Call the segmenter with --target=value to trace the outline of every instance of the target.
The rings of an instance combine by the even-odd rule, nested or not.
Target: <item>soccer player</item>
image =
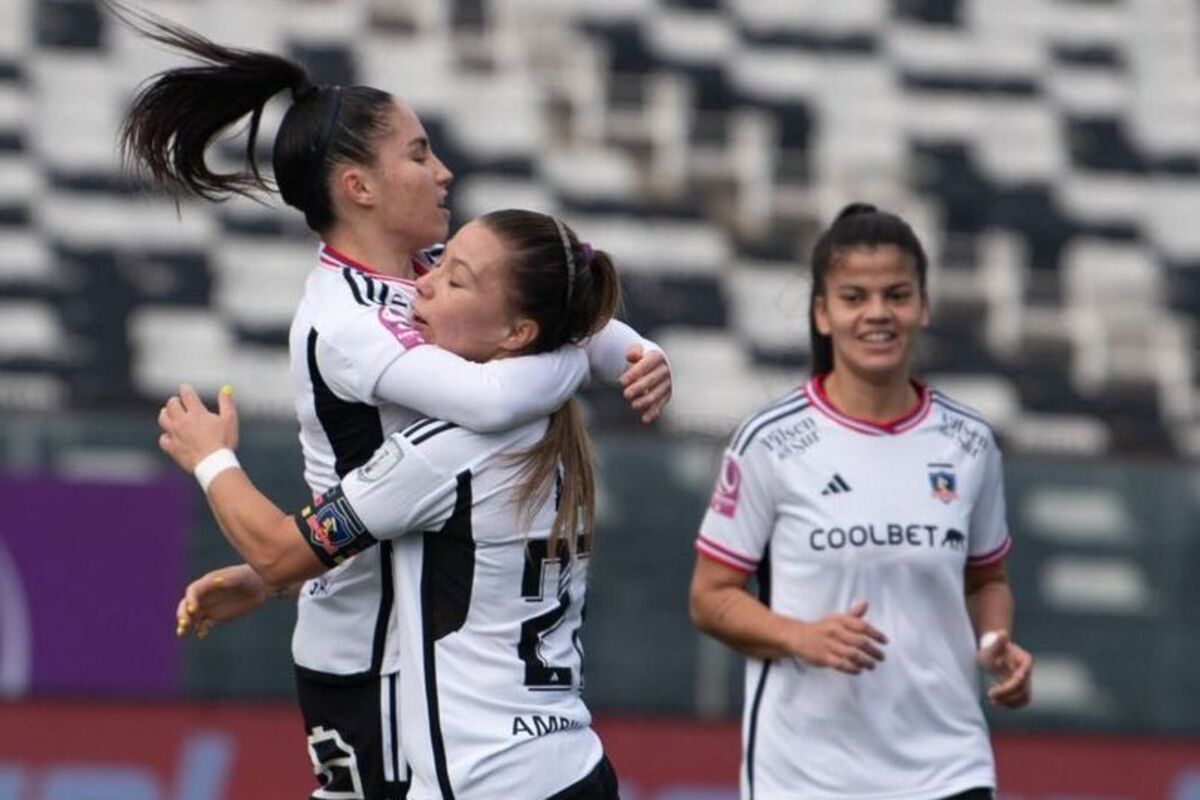
[[[741,788],[742,798],[883,798],[911,800],[991,798],[995,783],[993,757],[977,695],[978,665],[994,682],[986,693],[992,704],[1016,709],[1030,700],[1032,657],[1012,640],[1013,602],[1003,563],[1011,542],[1005,516],[1000,453],[990,427],[978,413],[911,379],[911,361],[920,329],[928,323],[925,252],[910,226],[897,216],[859,203],[846,208],[819,240],[813,252],[811,318],[815,376],[798,390],[749,418],[733,436],[696,543],[697,555],[689,606],[696,626],[747,655]],[[758,598],[746,591],[750,575],[757,575]]]
[[[401,732],[413,774],[411,798],[616,799],[617,785],[580,695],[582,656],[579,645],[593,527],[595,494],[589,443],[573,400],[550,416],[501,433],[479,434],[437,419],[424,419],[389,437],[371,458],[293,517],[285,514],[254,488],[228,448],[237,440],[232,399],[222,394],[219,415],[211,414],[187,388],[160,412],[161,446],[184,470],[195,473],[228,540],[273,585],[320,574],[369,547],[390,543],[401,635]],[[418,330],[432,342],[472,360],[502,359],[528,352],[541,352],[589,337],[617,307],[619,284],[610,257],[585,245],[560,220],[530,211],[492,212],[466,226],[448,243],[444,265],[418,280],[414,314]]]
[[[110,6],[119,18],[152,39],[199,59],[203,64],[162,72],[140,90],[128,114],[122,139],[126,156],[144,167],[154,182],[175,192],[212,199],[271,188],[260,176],[254,155],[259,115],[268,99],[290,89],[293,99],[273,143],[274,181],[284,202],[298,209],[322,242],[291,329],[290,349],[307,483],[317,495],[367,460],[387,436],[429,413],[480,431],[501,429],[546,415],[570,397],[591,368],[603,378],[624,380],[626,397],[648,423],[670,396],[670,375],[661,351],[616,321],[577,348],[479,365],[436,347],[421,347],[424,338],[410,324],[414,279],[432,266],[430,246],[446,238],[449,214],[443,204],[452,176],[436,156],[416,114],[392,96],[374,88],[315,86],[301,66],[273,54],[229,49],[165,21]],[[407,773],[397,734],[395,687],[399,660],[387,545],[300,587],[283,587],[300,596],[293,646],[298,696],[308,732],[308,750],[322,785],[315,796],[402,798]],[[179,633],[249,613],[277,591],[243,564],[214,572],[192,583],[178,610]],[[205,163],[205,153],[219,133],[249,114],[251,120],[246,164],[235,173],[213,173]]]

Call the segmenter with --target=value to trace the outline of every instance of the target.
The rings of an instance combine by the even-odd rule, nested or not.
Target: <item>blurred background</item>
[[[741,659],[692,631],[685,609],[695,536],[725,439],[745,415],[807,377],[807,255],[818,232],[848,200],[867,200],[909,218],[932,256],[933,324],[920,347],[921,376],[991,418],[1003,442],[1014,549],[1008,562],[1018,603],[1017,638],[1039,658],[1033,708],[992,714],[1004,799],[1200,798],[1200,276],[1200,2],[1183,0],[145,0],[141,5],[225,43],[290,53],[324,82],[378,85],[413,105],[457,179],[450,192],[456,224],[500,206],[560,213],[586,238],[615,255],[623,271],[627,319],[671,353],[677,388],[665,420],[645,430],[611,389],[585,395],[600,456],[601,522],[587,624],[588,697],[630,800],[728,800],[736,796]],[[94,0],[0,0],[0,569],[0,800],[200,800],[303,797],[313,782],[292,697],[289,639],[294,609],[285,601],[198,642],[173,639],[174,606],[189,578],[236,559],[210,520],[198,489],[156,453],[154,411],[182,380],[210,395],[232,382],[243,412],[242,463],[285,508],[305,501],[287,371],[286,330],[316,247],[298,214],[275,203],[182,204],[135,190],[116,163],[116,125],[136,85],[155,71],[182,63],[106,19]],[[234,136],[213,159],[236,163],[243,146]],[[284,105],[269,107],[263,161]]]

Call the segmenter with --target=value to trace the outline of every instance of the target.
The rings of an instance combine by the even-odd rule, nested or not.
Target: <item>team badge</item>
[[[735,516],[740,492],[741,474],[740,467],[732,455],[726,455],[720,473],[710,504],[713,511],[724,516],[731,518]]]
[[[930,471],[929,476],[933,497],[945,503],[949,503],[957,499],[956,484],[956,477],[953,471],[953,465],[947,464],[929,464]]]
[[[373,539],[342,493],[341,486],[336,486],[325,494],[315,498],[312,505],[304,508],[299,515],[305,524],[310,542],[338,563],[364,549],[373,543]]]

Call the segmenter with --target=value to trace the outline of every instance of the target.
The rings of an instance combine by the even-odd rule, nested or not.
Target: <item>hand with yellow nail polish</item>
[[[277,593],[246,564],[222,568],[208,573],[189,584],[177,608],[177,636],[184,636],[190,630],[203,639],[214,627],[252,612]]]
[[[185,384],[180,386],[179,394],[168,399],[160,411],[158,421],[160,428],[159,447],[186,472],[191,473],[203,458],[220,449],[236,450],[238,442],[238,417],[231,387],[226,386],[219,392],[216,413],[210,411],[193,388]]]

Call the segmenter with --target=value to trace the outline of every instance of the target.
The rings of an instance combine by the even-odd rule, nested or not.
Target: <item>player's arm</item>
[[[441,348],[426,345],[415,348],[394,359],[379,377],[373,392],[376,402],[400,405],[430,416],[453,422],[467,429],[483,432],[505,430],[550,414],[572,397],[588,376],[588,360],[579,348],[567,347],[548,353],[495,360],[481,363],[469,361]]]
[[[210,412],[191,388],[184,385],[179,396],[170,399],[160,414],[160,446],[181,468],[196,475],[205,489],[207,500],[225,536],[265,582],[278,587],[316,576],[379,542],[379,538],[392,538],[445,520],[454,509],[456,469],[448,476],[431,464],[398,433],[384,442],[367,464],[354,471],[294,516],[287,515],[255,487],[231,453],[237,442],[237,416],[231,394],[221,391],[218,414]]]
[[[642,422],[648,424],[658,417],[670,399],[673,385],[671,369],[665,353],[657,344],[643,337],[627,324],[615,319],[609,321],[600,331],[584,343],[592,374],[607,382],[621,384],[624,397],[634,411],[640,413]]]
[[[968,566],[965,572],[964,581],[968,612],[977,637],[989,631],[1012,631],[1014,616],[1014,601],[1007,577],[1007,572],[1004,560],[996,564],[978,567]]]
[[[213,628],[251,613],[273,598],[296,596],[300,587],[299,583],[278,587],[271,586],[248,564],[243,563],[210,571],[188,584],[176,608],[176,634],[181,637],[192,631],[200,638],[204,638]]]
[[[983,469],[977,498],[971,509],[969,536],[970,544],[964,578],[967,610],[979,643],[976,659],[994,680],[986,695],[992,704],[1012,708],[1025,706],[1031,700],[1033,657],[1012,639],[1014,616],[1014,599],[1008,579],[1005,560],[1012,543],[1007,528],[1001,453],[993,439],[983,456]]]
[[[865,619],[867,604],[860,601],[843,613],[833,613],[811,622],[779,614],[748,592],[745,586],[767,548],[776,522],[777,499],[781,491],[773,466],[765,460],[761,450],[732,447],[726,452],[709,508],[696,541],[697,555],[689,595],[689,606],[692,622],[700,629],[750,657],[765,659],[794,657],[814,666],[829,667],[853,674],[872,667],[884,657],[880,647],[887,639]]]
[[[1028,704],[1032,696],[1032,680],[1033,656],[1011,639],[1014,617],[1014,601],[1004,561],[996,563],[982,566],[967,566],[965,576],[965,586],[967,610],[979,643],[977,658],[980,664],[996,681],[987,691],[988,700],[994,705],[1017,709]]]
[[[625,398],[647,423],[658,417],[670,397],[672,385],[670,369],[662,350],[624,324],[614,320],[580,347],[565,347],[552,352],[476,363],[434,346],[419,346],[406,351],[385,367],[371,392],[376,402],[397,404],[481,432],[504,430],[553,413],[575,394],[591,372],[609,382],[622,384]]]
[[[859,600],[845,612],[828,615],[814,622],[807,622],[776,613],[746,591],[749,573],[717,561],[701,551],[697,555],[689,596],[690,615],[696,627],[746,655],[758,659],[797,658],[813,666],[828,667],[852,674],[871,669],[885,657],[879,646],[887,643],[886,637],[865,620],[868,603]]]
[[[234,466],[218,473],[207,486],[206,495],[211,510],[228,541],[263,580],[270,585],[282,585],[321,574],[327,569],[299,534],[295,521],[258,490],[240,467]],[[219,397],[219,414],[209,412],[191,386],[182,386],[179,395],[170,399],[159,414],[160,446],[184,471],[192,473],[203,459],[220,450],[233,450],[237,443],[237,417],[231,393],[223,390]]]

